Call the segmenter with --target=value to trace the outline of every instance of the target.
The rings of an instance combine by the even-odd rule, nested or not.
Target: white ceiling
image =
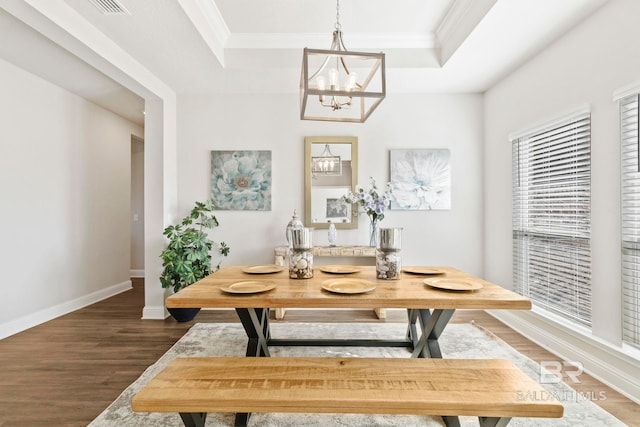
[[[79,15],[90,25],[102,32],[153,74],[178,93],[294,93],[298,91],[300,67],[303,47],[328,49],[336,20],[336,4],[334,0],[116,0],[131,13],[122,15],[104,15],[88,0],[60,0],[60,13]],[[340,5],[340,22],[348,50],[385,52],[387,65],[387,93],[428,92],[432,93],[483,92],[589,15],[608,0],[341,0]],[[29,17],[37,12],[26,4],[52,0],[0,0],[0,39],[12,43],[0,43],[0,57],[20,66],[131,120],[142,123],[143,99],[71,54],[39,33],[47,33]]]

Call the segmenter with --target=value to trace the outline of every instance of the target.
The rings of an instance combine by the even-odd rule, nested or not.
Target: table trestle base
[[[269,357],[268,341],[270,337],[269,318],[269,308],[236,308],[236,311],[248,337],[248,341],[246,353],[246,357]]]
[[[406,347],[412,349],[412,358],[442,358],[439,342],[439,338],[455,311],[454,309],[436,309],[432,310],[426,309],[407,309],[408,325],[405,339],[394,340],[386,339],[282,339],[271,337],[269,318],[269,308],[236,308],[236,311],[248,337],[246,356],[251,357],[270,357],[269,346],[347,346],[370,347]]]
[[[404,347],[413,348],[413,343],[409,340],[391,340],[369,339],[273,339],[273,338],[267,341],[269,346],[342,346],[365,347]]]
[[[438,340],[455,311],[454,309],[437,309],[433,310],[425,309],[408,309],[409,324],[407,331],[407,338],[413,342],[413,349],[412,357],[433,358],[442,358],[442,356]],[[417,334],[416,321],[419,325],[421,330],[421,335]]]

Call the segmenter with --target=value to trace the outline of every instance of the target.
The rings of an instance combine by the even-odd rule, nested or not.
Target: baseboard
[[[38,311],[6,323],[0,324],[0,340],[46,322],[79,309],[133,288],[130,279],[118,284],[54,306],[43,310]]]
[[[142,320],[162,320],[166,319],[169,315],[168,311],[166,310],[164,306],[145,306],[143,309]]]
[[[130,271],[130,277],[135,278],[143,278],[145,277],[144,270],[133,269],[131,270]]]
[[[530,340],[567,361],[578,361],[582,363],[586,373],[619,392],[635,402],[640,404],[640,364],[637,359],[625,352],[621,347],[617,347],[596,337],[585,334],[547,318],[542,314],[531,311],[525,312],[503,311],[486,311],[490,314]]]

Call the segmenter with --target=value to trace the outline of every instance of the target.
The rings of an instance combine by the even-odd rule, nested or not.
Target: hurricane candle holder
[[[379,233],[378,246],[376,252],[376,272],[377,278],[382,279],[395,280],[400,279],[401,274],[402,264],[400,252],[401,248],[401,236],[402,228],[381,228]]]
[[[307,279],[313,277],[313,259],[312,228],[300,228],[291,230],[292,238],[292,248],[290,249],[289,266],[289,277],[295,279]]]

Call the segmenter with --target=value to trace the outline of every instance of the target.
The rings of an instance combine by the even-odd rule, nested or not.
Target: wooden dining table
[[[248,338],[246,356],[269,356],[269,346],[355,346],[408,347],[412,352],[412,357],[442,358],[438,340],[455,311],[461,309],[531,310],[531,300],[502,287],[449,266],[435,266],[427,268],[406,268],[406,270],[427,271],[438,274],[414,274],[403,271],[399,280],[376,279],[376,266],[355,266],[338,269],[349,273],[324,272],[322,267],[315,267],[312,279],[290,279],[288,268],[280,266],[227,266],[166,298],[167,308],[235,308]],[[407,333],[397,339],[325,339],[309,338],[283,339],[273,336],[270,326],[270,309],[275,307],[328,309],[397,308],[407,310]]]

